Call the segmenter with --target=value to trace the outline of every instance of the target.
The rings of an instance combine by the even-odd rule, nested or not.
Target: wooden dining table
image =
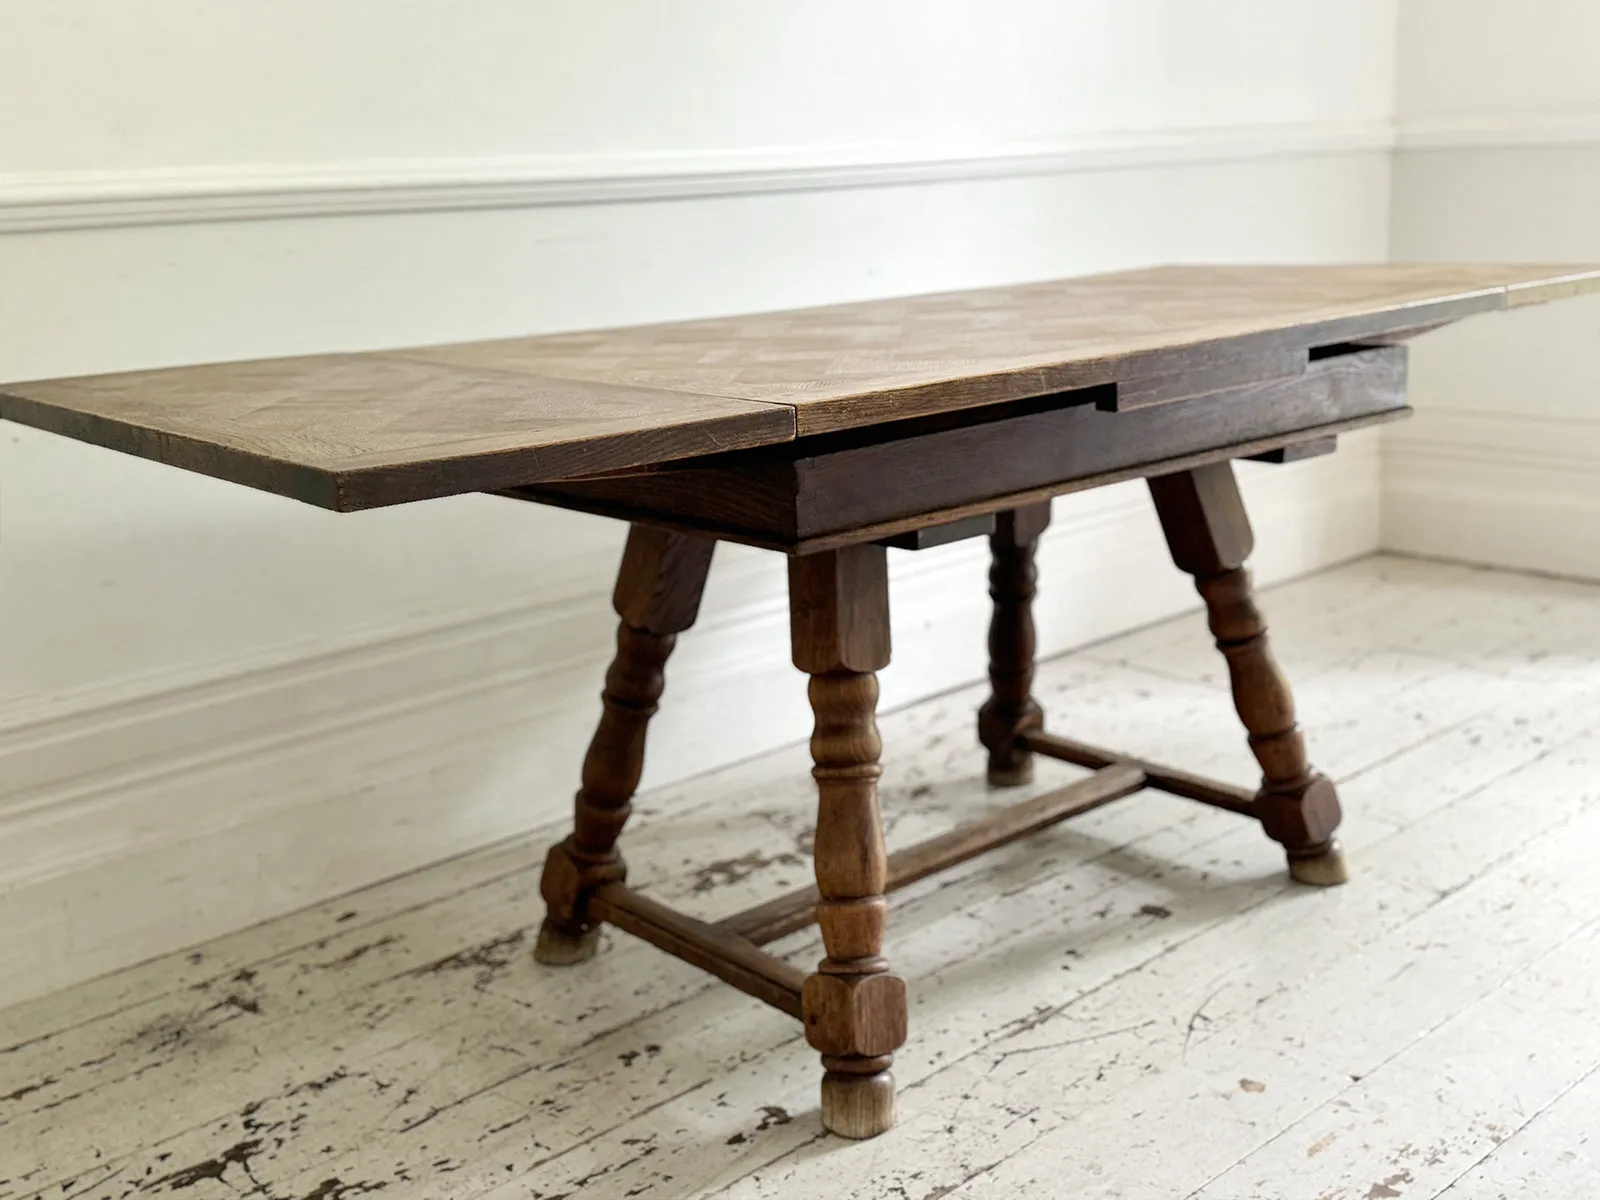
[[[1336,786],[1311,766],[1287,681],[1273,659],[1246,565],[1253,539],[1231,466],[1235,458],[1284,463],[1334,451],[1340,435],[1406,417],[1406,340],[1464,317],[1600,290],[1600,267],[1468,265],[1252,266],[1191,265],[736,317],[395,350],[268,359],[0,385],[0,418],[331,509],[349,511],[479,492],[599,514],[631,524],[613,600],[621,621],[568,837],[549,850],[540,887],[547,908],[535,955],[554,968],[594,955],[603,923],[631,933],[797,1018],[822,1060],[821,1121],[845,1137],[872,1137],[894,1124],[893,1054],[907,1039],[907,988],[885,955],[887,894],[969,858],[1149,787],[1241,814],[1283,847],[1293,879],[1319,887],[1346,881]],[[787,555],[793,663],[809,677],[817,815],[814,884],[713,923],[673,910],[628,885],[619,847],[675,638],[693,625],[717,542],[743,542]],[[1049,732],[1033,695],[1035,552],[1056,495],[1144,477],[1176,566],[1195,578],[1263,783],[1249,790]],[[990,539],[989,697],[975,716],[991,785],[1028,783],[1036,754],[1088,768],[1087,776],[928,841],[887,852],[878,805],[877,673],[890,662],[888,548],[916,551],[977,535]],[[817,922],[827,955],[809,971],[761,947]]]

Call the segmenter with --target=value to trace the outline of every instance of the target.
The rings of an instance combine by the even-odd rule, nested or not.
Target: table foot
[[[1349,875],[1347,862],[1338,844],[1333,842],[1320,852],[1307,855],[1289,855],[1288,864],[1291,877],[1299,883],[1317,887],[1329,887],[1342,885],[1348,881]]]
[[[892,1072],[884,1070],[867,1075],[857,1075],[829,1070],[824,1073],[821,1088],[821,1121],[826,1130],[843,1137],[860,1140],[878,1136],[894,1126],[896,1119],[896,1091]]]
[[[599,924],[573,930],[548,917],[541,924],[534,952],[535,961],[547,966],[570,966],[590,960],[598,953],[600,930]]]
[[[1033,782],[1035,774],[1033,761],[1030,757],[1014,765],[1002,766],[990,765],[986,775],[988,786],[995,788],[1008,788],[1022,786]]]

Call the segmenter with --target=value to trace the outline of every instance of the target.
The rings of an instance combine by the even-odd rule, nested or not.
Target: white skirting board
[[[1411,361],[1411,395],[1418,417],[1385,432],[1384,531],[1386,549],[1600,580],[1600,366],[1593,351],[1600,342],[1600,297],[1585,297],[1468,321],[1415,340]],[[1576,109],[1537,120],[1436,123],[1432,149],[1402,149],[1394,158],[1390,255],[1396,261],[1600,262],[1600,110]],[[1517,28],[1527,38],[1554,39],[1561,24],[1544,20]],[[1547,61],[1551,51],[1584,44],[1577,35],[1534,56],[1512,51],[1524,64]],[[1588,21],[1592,6],[1572,5],[1568,17]]]
[[[1600,579],[1600,420],[1569,417],[1422,409],[1414,420],[1386,431],[1383,446],[1383,545],[1390,550],[1587,579]]]
[[[551,603],[363,637],[357,644],[97,706],[59,703],[53,716],[0,731],[0,964],[0,1005],[35,996],[558,819],[569,804],[609,648],[609,579],[595,578],[589,591]],[[810,724],[801,680],[789,665],[782,559],[727,546],[719,551],[700,625],[681,638],[653,738],[647,787],[805,738]],[[1194,607],[1189,581],[1170,566],[1143,485],[1128,484],[1061,500],[1041,554],[1040,653],[1052,654]],[[1268,583],[1372,552],[1379,542],[1379,457],[1376,437],[1360,434],[1336,455],[1288,467],[1240,466],[1258,532],[1257,575]],[[893,554],[897,661],[883,677],[885,707],[903,705],[983,675],[986,546],[976,540],[920,554]]]

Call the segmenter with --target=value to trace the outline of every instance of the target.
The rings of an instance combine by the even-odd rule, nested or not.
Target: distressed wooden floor
[[[1598,1196],[1600,1172],[1600,587],[1394,559],[1372,559],[1270,592],[1265,603],[1319,763],[1342,782],[1353,884],[1327,893],[1287,885],[1275,850],[1248,821],[1146,793],[909,889],[892,908],[890,955],[913,989],[912,1040],[897,1058],[902,1123],[883,1139],[853,1144],[822,1135],[816,1110],[817,1064],[792,1021],[619,934],[587,966],[554,971],[531,961],[538,865],[552,829],[0,1014],[0,1199],[157,1196],[332,1200],[378,1191],[399,1197],[1093,1197],[1307,1200]],[[664,899],[716,917],[806,881],[811,795],[803,746],[644,797],[627,840],[634,881]],[[1044,665],[1040,684],[1057,730],[1247,783],[1254,774],[1226,698],[1224,675],[1197,616],[1164,624]],[[905,844],[1020,796],[986,794],[972,730],[975,688],[884,718],[890,844]],[[819,956],[809,931],[779,945],[801,963]],[[1077,774],[1042,763],[1038,791]]]

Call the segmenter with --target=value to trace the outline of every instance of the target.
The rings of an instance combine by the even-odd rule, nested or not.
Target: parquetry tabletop
[[[1600,267],[1387,264],[1383,266],[1173,266],[1064,280],[754,315],[443,346],[174,368],[0,386],[0,417],[331,508],[344,510],[566,479],[1110,383],[1129,407],[1301,370],[1310,349],[1335,344],[1392,340],[1473,314],[1600,289]]]

